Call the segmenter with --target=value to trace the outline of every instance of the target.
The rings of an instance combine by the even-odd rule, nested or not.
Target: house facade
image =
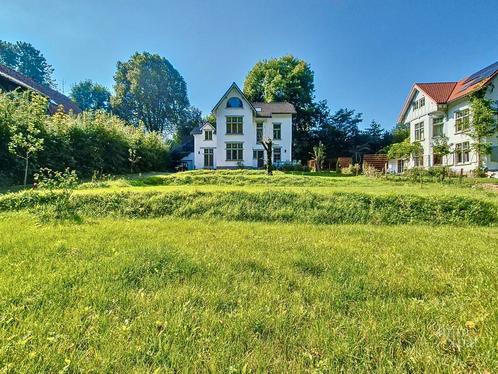
[[[402,172],[404,169],[417,166],[422,167],[431,167],[441,165],[448,166],[456,172],[468,173],[477,168],[477,155],[471,149],[472,140],[469,133],[471,113],[470,108],[470,95],[480,90],[485,90],[485,97],[498,103],[498,62],[497,62],[457,82],[417,83],[413,85],[398,119],[398,123],[409,124],[411,142],[419,142],[423,149],[423,154],[419,157],[412,157],[408,160],[390,160],[389,165],[390,172]],[[490,139],[486,139],[493,144],[492,154],[484,157],[483,161],[486,168],[491,171],[498,170],[498,133]],[[434,153],[433,147],[445,136],[452,152],[448,155],[442,157]]]
[[[277,164],[292,161],[292,124],[293,116],[296,112],[292,104],[285,102],[264,103],[250,102],[234,82],[212,110],[216,120],[216,126],[207,122],[192,131],[194,138],[194,168],[200,169],[235,168],[241,167],[262,168],[266,163],[266,154],[261,143],[263,138],[271,138],[273,142],[273,162]]]

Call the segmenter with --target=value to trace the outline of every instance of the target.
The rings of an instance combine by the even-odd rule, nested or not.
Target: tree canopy
[[[55,86],[55,81],[53,77],[54,68],[49,64],[48,64],[43,54],[29,43],[19,41],[14,43],[12,43],[0,40],[0,63],[9,67],[43,85],[54,88]]]
[[[99,110],[110,111],[110,103],[111,93],[105,86],[95,83],[90,80],[84,80],[74,85],[71,90],[70,95],[71,99],[83,110]]]
[[[127,62],[117,62],[117,70],[114,77],[115,81],[115,95],[111,100],[113,110],[122,118],[137,126],[142,122],[148,131],[158,131],[162,133],[173,133],[178,125],[185,121],[189,106],[186,84],[182,76],[167,59],[158,55],[145,52],[143,53],[135,53]]]

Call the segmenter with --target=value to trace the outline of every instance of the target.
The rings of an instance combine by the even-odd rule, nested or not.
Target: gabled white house
[[[391,160],[389,167],[392,172],[399,172],[404,168],[416,166],[430,167],[440,165],[449,165],[454,171],[467,173],[477,168],[477,160],[476,155],[470,148],[472,140],[468,134],[470,122],[470,95],[481,89],[486,90],[486,98],[498,102],[498,62],[497,62],[457,82],[415,83],[408,96],[398,119],[398,123],[405,123],[410,125],[410,142],[419,141],[423,148],[423,156],[417,159],[413,157],[409,160]],[[437,138],[445,135],[453,150],[452,154],[441,158],[433,153],[433,145]],[[485,158],[484,163],[488,170],[498,170],[498,145],[497,136],[487,140],[493,142],[493,153]]]
[[[257,168],[263,167],[266,162],[266,154],[261,143],[261,139],[270,137],[273,141],[273,160],[275,164],[292,161],[292,119],[296,111],[292,104],[285,102],[264,103],[250,102],[234,82],[215,106],[212,111],[216,119],[216,126],[207,123],[191,131],[194,138],[194,165],[196,169],[209,168],[209,169],[246,167]]]

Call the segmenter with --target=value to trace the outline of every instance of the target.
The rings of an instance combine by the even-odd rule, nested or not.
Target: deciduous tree
[[[84,80],[74,85],[71,90],[70,95],[71,99],[83,110],[99,110],[110,111],[110,102],[111,94],[109,90],[102,85],[95,83],[90,80]]]
[[[180,74],[167,59],[158,55],[145,52],[143,53],[135,53],[127,62],[118,62],[115,77],[115,95],[111,99],[113,110],[122,118],[137,126],[142,121],[148,131],[155,131],[172,134],[180,123],[185,120],[186,113],[189,107],[189,102],[187,95],[186,83]]]

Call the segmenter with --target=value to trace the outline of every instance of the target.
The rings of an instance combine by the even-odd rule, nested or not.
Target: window
[[[276,163],[280,162],[281,160],[281,148],[279,147],[277,148],[273,148],[273,162]]]
[[[403,159],[399,159],[397,162],[397,173],[403,173],[404,171],[404,161]]]
[[[463,132],[469,129],[470,121],[470,113],[469,109],[465,109],[457,112],[455,112],[455,131],[456,133],[461,132]]]
[[[232,97],[228,99],[227,104],[227,108],[242,108],[243,106],[242,100],[237,97]]]
[[[442,155],[440,155],[434,154],[433,157],[433,165],[442,165]]]
[[[227,116],[226,119],[226,133],[229,134],[243,134],[243,117],[239,116]]]
[[[444,117],[436,117],[434,118],[433,119],[433,137],[442,137],[443,135],[443,129]]]
[[[415,141],[420,141],[424,140],[424,122],[421,122],[414,125],[415,135]]]
[[[205,136],[205,140],[212,140],[213,131],[211,130],[205,130],[204,134]]]
[[[490,157],[490,161],[493,162],[498,162],[498,146],[493,146],[492,149]]]
[[[470,159],[470,146],[469,142],[464,142],[462,143],[457,143],[455,146],[455,156],[456,162],[457,164],[464,163],[468,163]]]
[[[212,168],[214,165],[214,150],[211,148],[205,148],[204,151],[204,167],[207,168]]]
[[[420,108],[424,106],[425,106],[425,97],[423,97],[413,102],[413,109],[415,110]]]
[[[279,123],[274,123],[273,126],[273,139],[277,140],[281,140],[281,124]]]
[[[256,142],[261,142],[263,138],[263,123],[257,123],[256,128]]]
[[[229,161],[242,161],[243,159],[243,143],[226,143],[226,160]]]
[[[417,167],[423,167],[423,157],[421,156],[419,157],[415,157],[413,158],[414,162],[414,166]]]

